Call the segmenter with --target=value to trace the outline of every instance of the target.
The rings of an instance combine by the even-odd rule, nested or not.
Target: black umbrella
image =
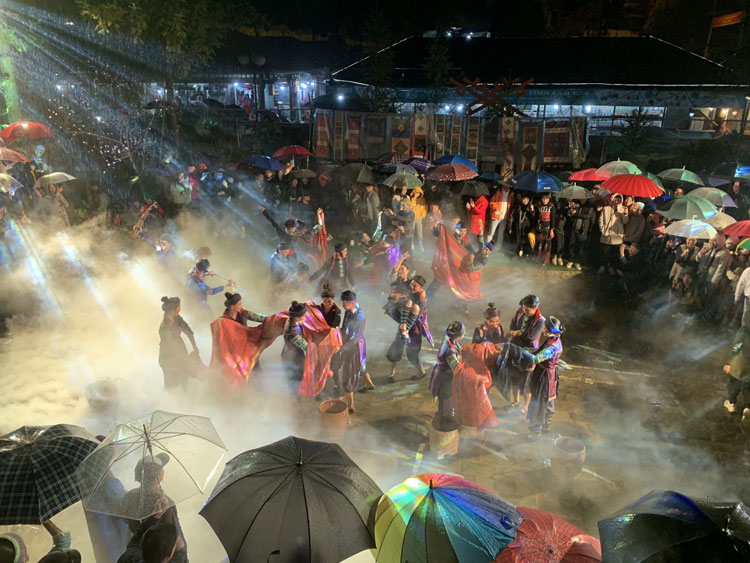
[[[741,515],[735,518],[733,526],[729,526],[729,520],[722,519],[722,514],[719,508],[708,508],[688,497],[673,491],[660,490],[651,492],[598,524],[602,548],[602,561],[626,562],[657,561],[694,561],[723,563],[744,562],[750,560],[750,545],[746,540],[748,525]]]
[[[82,427],[62,424],[52,426],[25,426],[0,437],[0,525],[27,524],[39,524],[45,522],[64,509],[80,500],[75,470],[100,443]]]
[[[463,196],[478,197],[483,195],[488,197],[489,193],[488,187],[484,183],[477,181],[470,180],[466,181],[460,183],[461,190],[459,195]]]
[[[364,550],[376,547],[370,531],[375,506],[383,492],[344,452],[338,445],[289,437],[278,442],[240,454],[229,462],[208,501],[200,513],[209,523],[221,541],[232,563],[256,561],[265,563],[271,554],[273,563],[338,562]]]

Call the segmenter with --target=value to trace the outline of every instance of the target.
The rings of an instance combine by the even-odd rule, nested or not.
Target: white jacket
[[[735,302],[739,302],[741,297],[750,297],[750,266],[743,271],[740,277],[736,287],[735,294]]]

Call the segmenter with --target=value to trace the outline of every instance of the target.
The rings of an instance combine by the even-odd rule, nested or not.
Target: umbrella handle
[[[269,553],[267,560],[267,563],[270,563],[271,559],[272,556],[276,555],[280,555],[280,550],[278,549],[275,550]]]

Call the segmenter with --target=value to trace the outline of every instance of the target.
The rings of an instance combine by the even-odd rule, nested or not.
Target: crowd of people
[[[279,311],[254,312],[246,309],[232,279],[214,285],[208,246],[190,253],[195,263],[186,278],[183,297],[162,297],[159,362],[168,391],[186,384],[192,371],[203,369],[193,331],[180,314],[183,303],[206,308],[216,294],[224,297],[224,313],[212,323],[212,367],[221,370],[232,384],[247,384],[253,372],[261,372],[259,357],[276,337],[284,339],[280,360],[291,393],[320,398],[328,379],[352,416],[356,413],[354,394],[376,389],[367,365],[366,313],[357,297],[358,286],[384,298],[383,310],[393,322],[393,339],[384,357],[391,366],[384,384],[396,383],[397,369],[404,356],[414,369],[414,382],[430,376],[429,387],[438,404],[434,426],[446,432],[462,424],[486,428],[496,423],[486,392],[495,387],[523,416],[533,437],[549,430],[559,383],[564,325],[556,316],[542,314],[538,296],[523,296],[506,330],[501,324],[499,310],[490,302],[471,334],[471,344],[463,345],[469,319],[454,320],[445,329],[434,366],[426,366],[421,355],[424,344],[434,345],[427,314],[433,303],[476,301],[483,268],[498,254],[508,263],[520,261],[599,275],[604,287],[628,299],[663,291],[671,314],[678,319],[741,326],[723,371],[730,380],[725,408],[735,413],[739,395],[745,393],[743,419],[750,419],[750,381],[742,361],[750,351],[750,271],[747,250],[736,251],[737,241],[720,234],[709,240],[671,238],[665,230],[670,221],[658,213],[658,202],[613,194],[593,184],[590,198],[572,200],[514,190],[512,180],[486,182],[486,195],[462,196],[460,184],[424,180],[422,187],[386,186],[375,177],[364,183],[346,175],[343,168],[296,169],[294,161],[285,162],[282,171],[209,169],[204,164],[177,169],[158,193],[117,204],[95,186],[82,187],[70,201],[64,194],[64,184],[33,188],[41,173],[51,171],[39,147],[34,162],[9,169],[24,186],[0,194],[4,266],[14,268],[13,222],[63,229],[88,220],[105,229],[118,229],[152,246],[158,263],[168,266],[178,254],[171,219],[184,212],[197,216],[215,231],[250,238],[276,238],[267,273],[275,297],[300,296]],[[133,525],[131,542],[119,562],[187,561],[186,548],[178,523],[157,517]],[[736,181],[731,194],[738,207],[724,210],[738,219],[749,219],[750,200]],[[459,400],[455,390],[471,387],[475,391]],[[428,282],[425,262],[432,260],[432,280]],[[0,551],[15,539],[0,537]],[[489,407],[489,415],[477,417],[480,409]],[[438,291],[447,284],[451,288],[440,297]],[[242,219],[228,223],[231,213]],[[455,265],[445,256],[457,256]]]

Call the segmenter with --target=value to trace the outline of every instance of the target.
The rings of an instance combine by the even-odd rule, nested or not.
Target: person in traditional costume
[[[263,323],[268,317],[268,315],[256,313],[248,311],[243,308],[242,298],[240,294],[227,292],[225,295],[225,303],[224,301],[225,310],[221,317],[237,322],[243,326],[249,326],[249,322]]]
[[[207,307],[207,297],[222,292],[226,286],[233,287],[235,282],[228,280],[227,284],[210,288],[205,282],[205,276],[215,275],[209,270],[210,264],[209,259],[202,259],[197,262],[195,266],[190,272],[187,279],[187,287],[195,293],[200,303]]]
[[[268,220],[278,237],[280,242],[289,244],[295,250],[302,250],[301,244],[304,238],[305,232],[299,228],[299,223],[294,219],[290,218],[286,220],[283,226],[279,225],[274,218],[270,215],[265,207],[259,206],[258,208],[264,217]],[[321,224],[315,224],[307,233],[314,234],[323,228]]]
[[[296,393],[300,383],[303,379],[305,367],[305,361],[307,352],[308,344],[303,334],[302,321],[308,310],[307,304],[293,301],[288,310],[288,319],[285,324],[283,336],[284,344],[281,354],[282,361],[292,391]]]
[[[343,389],[350,414],[355,413],[354,400],[354,391],[357,389],[360,377],[365,377],[366,389],[375,389],[366,368],[366,352],[365,327],[366,323],[365,316],[358,305],[356,294],[350,290],[345,290],[341,295],[342,305],[345,311],[341,329],[342,337],[342,345],[338,354],[341,385]]]
[[[341,309],[335,304],[335,294],[330,284],[326,283],[323,286],[321,293],[321,303],[314,305],[321,313],[330,327],[335,328],[340,327],[342,318]]]
[[[493,344],[500,344],[505,340],[503,328],[500,323],[500,313],[496,308],[494,303],[490,302],[483,314],[484,318],[484,322],[479,326],[475,328],[471,343],[489,342]]]
[[[453,401],[453,376],[461,361],[461,350],[460,339],[464,337],[466,327],[459,321],[454,321],[447,328],[445,332],[446,336],[439,350],[436,363],[431,373],[430,387],[432,394],[438,401],[438,415],[442,420],[442,427],[455,423],[455,413]]]
[[[541,195],[541,200],[536,209],[535,221],[537,248],[537,252],[543,265],[549,264],[552,247],[552,240],[555,236],[556,216],[556,208],[551,202],[550,195],[545,193]]]
[[[561,336],[564,331],[564,327],[560,320],[551,315],[545,322],[542,337],[542,344],[535,350],[534,357],[535,366],[529,378],[529,393],[527,401],[527,423],[531,434],[536,435],[548,431],[551,419],[554,413],[554,401],[557,396],[558,382],[559,384],[558,368],[563,350]]]
[[[426,280],[421,275],[416,275],[409,281],[409,289],[407,294],[399,293],[403,291],[400,279],[391,286],[392,290],[389,302],[385,307],[386,313],[398,323],[398,332],[386,355],[387,359],[392,363],[391,373],[388,378],[389,383],[395,381],[395,374],[398,363],[402,358],[405,347],[407,358],[417,370],[417,374],[411,380],[420,380],[427,375],[421,363],[421,354],[422,337],[427,338],[428,342],[432,343],[432,339],[427,322],[427,296],[425,290]]]
[[[509,331],[506,335],[510,342],[518,346],[531,350],[537,349],[544,327],[545,318],[541,314],[539,307],[539,298],[534,295],[527,295],[519,302],[520,306],[510,323]],[[521,393],[525,389],[527,377],[531,374],[528,370],[522,370],[511,366],[509,373],[512,389],[512,405],[515,406],[521,402]],[[522,407],[522,412],[526,412],[526,407]]]
[[[190,356],[182,338],[182,333],[187,337],[192,347],[193,354],[198,355],[198,350],[193,331],[180,314],[181,310],[181,301],[179,297],[162,297],[162,309],[164,313],[159,330],[160,341],[159,348],[159,364],[163,371],[165,389],[173,389],[185,385],[192,369]]]
[[[343,243],[337,243],[334,248],[334,255],[329,259],[315,272],[308,278],[312,281],[319,278],[321,279],[321,285],[328,283],[333,289],[337,288],[342,290],[347,287],[355,287],[353,276],[347,257],[348,251],[347,245]]]
[[[282,242],[277,245],[276,250],[271,257],[270,262],[270,268],[271,282],[275,287],[284,284],[293,286],[296,281],[299,265],[296,255],[290,243],[286,242]]]

